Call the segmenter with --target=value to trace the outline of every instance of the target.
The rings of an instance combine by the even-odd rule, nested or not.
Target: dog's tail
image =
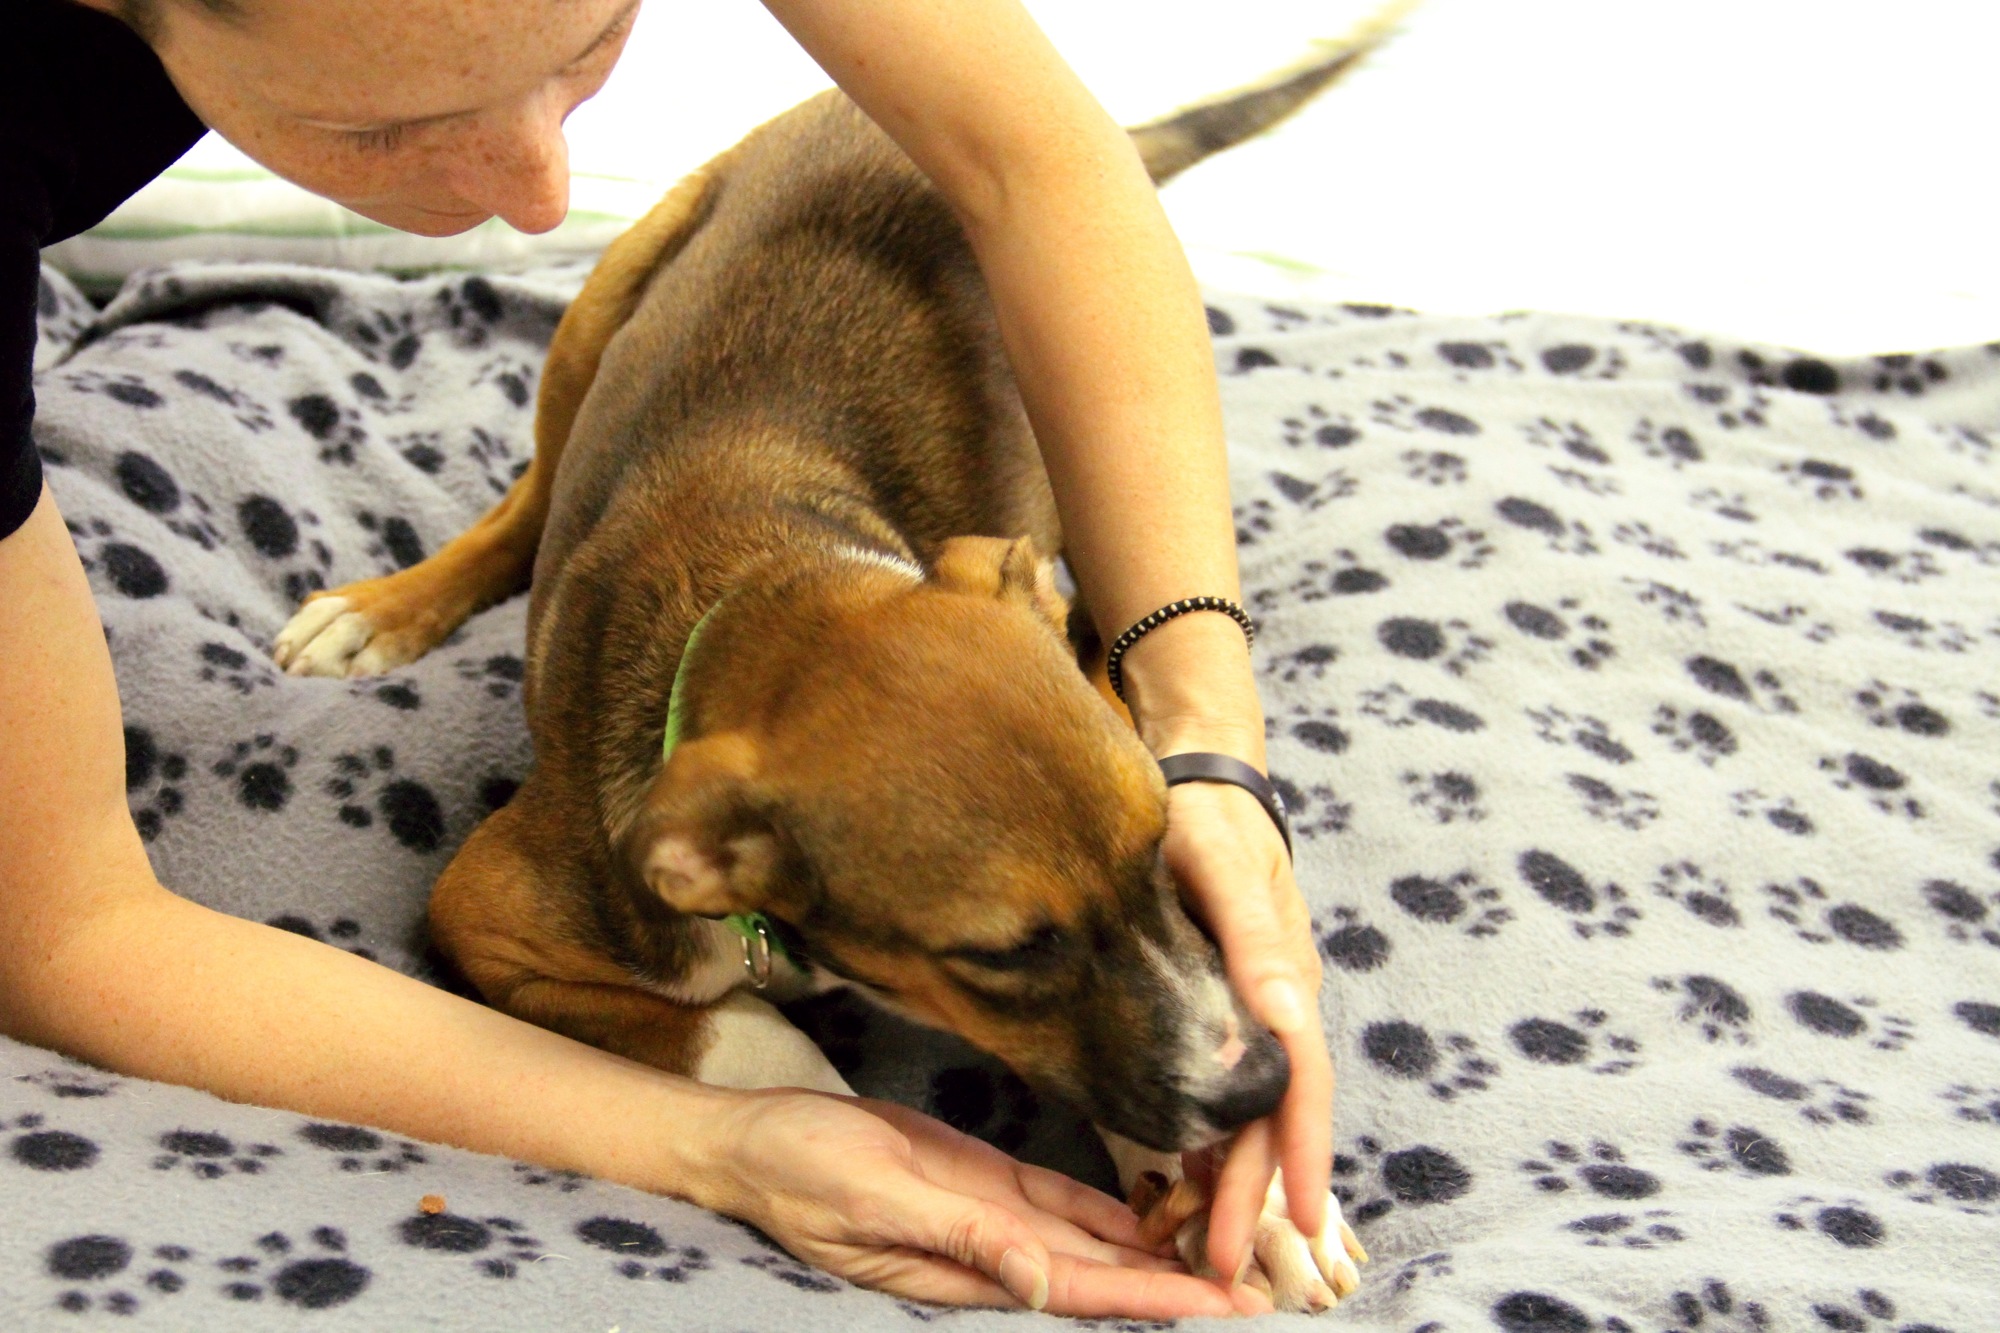
[[[1384,42],[1419,0],[1392,0],[1345,36],[1316,43],[1313,54],[1297,64],[1246,87],[1204,101],[1130,131],[1154,182],[1162,183],[1209,156],[1243,141],[1283,121]]]

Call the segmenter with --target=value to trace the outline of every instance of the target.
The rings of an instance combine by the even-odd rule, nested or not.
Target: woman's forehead
[[[160,37],[200,67],[227,73],[240,89],[294,118],[342,127],[429,119],[470,112],[520,94],[576,63],[629,18],[638,0],[247,0],[234,20],[215,18],[187,7]]]

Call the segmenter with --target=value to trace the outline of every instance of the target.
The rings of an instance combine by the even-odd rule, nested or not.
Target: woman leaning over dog
[[[528,233],[554,228],[568,206],[563,117],[604,83],[634,20],[638,0],[8,0],[0,40],[0,814],[0,1030],[126,1073],[588,1173],[692,1200],[754,1222],[799,1255],[858,1282],[916,1297],[1151,1317],[1268,1309],[1260,1293],[1196,1280],[1146,1252],[1123,1205],[899,1108],[794,1092],[737,1093],[671,1078],[489,1010],[319,943],[189,904],[156,883],[124,799],[121,723],[112,669],[81,566],[41,474],[30,436],[38,248],[90,226],[212,128],[276,172],[383,223],[423,235],[455,234],[495,214]],[[1073,568],[1108,638],[1161,605],[1193,594],[1238,595],[1217,390],[1196,287],[1133,149],[1014,0],[765,0],[789,31],[938,184],[967,228],[988,281],[1059,500]],[[1289,1049],[1294,1080],[1280,1111],[1242,1131],[1221,1163],[1209,1256],[1219,1273],[1237,1273],[1272,1170],[1283,1163],[1293,1216],[1310,1235],[1321,1225],[1329,1169],[1331,1076],[1317,1015],[1318,959],[1278,833],[1253,797],[1233,787],[1195,782],[1172,789],[1167,853],[1195,910],[1216,932],[1236,985]],[[1153,630],[1125,658],[1126,693],[1153,752],[1222,751],[1263,768],[1263,722],[1242,632],[1224,615],[1195,613]]]

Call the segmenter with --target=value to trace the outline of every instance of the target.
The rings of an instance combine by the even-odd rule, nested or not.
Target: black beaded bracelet
[[[1227,615],[1241,627],[1248,643],[1254,644],[1256,629],[1254,622],[1240,605],[1221,597],[1202,595],[1170,603],[1140,619],[1118,636],[1107,651],[1106,668],[1109,682],[1115,694],[1123,700],[1122,660],[1129,649],[1148,632],[1169,620],[1191,612],[1212,611]]]

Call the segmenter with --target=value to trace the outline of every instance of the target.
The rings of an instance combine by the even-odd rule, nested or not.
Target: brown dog
[[[889,139],[839,94],[827,93],[770,122],[681,184],[608,251],[556,332],[539,393],[534,464],[481,523],[414,568],[314,596],[278,637],[277,658],[294,672],[359,676],[413,661],[477,609],[532,582],[525,695],[536,763],[513,800],[474,831],[438,882],[429,911],[436,940],[495,1007],[659,1068],[723,1085],[846,1089],[830,1063],[764,999],[848,984],[908,1017],[959,1033],[1107,1130],[1125,1185],[1275,1108],[1289,1077],[1283,1050],[1230,993],[1215,946],[1187,916],[1160,856],[1166,801],[1160,771],[1116,706],[1080,672],[1048,557],[1062,546],[1052,499],[971,250],[945,202]],[[1266,84],[1133,132],[1156,181],[1279,120],[1359,57],[1371,36]],[[1359,1280],[1349,1259],[1290,1228],[1276,1188],[1256,1241],[1258,1264],[1282,1308],[1327,1306]],[[1171,1229],[1197,1204],[1183,1188],[1159,1202]],[[1182,1229],[1183,1253],[1199,1261],[1200,1217]]]

